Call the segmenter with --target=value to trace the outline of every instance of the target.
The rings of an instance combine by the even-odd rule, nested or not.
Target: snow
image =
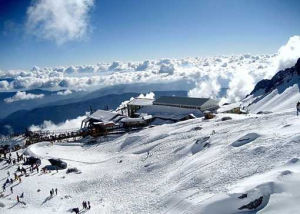
[[[138,110],[137,109],[137,113],[142,114],[146,114],[151,115],[155,118],[157,118],[169,120],[173,120],[177,121],[183,119],[183,118],[192,114],[196,117],[200,117],[204,115],[202,113],[200,110],[196,109],[192,109],[175,107],[169,106],[156,105],[153,105],[149,106],[145,106]]]
[[[217,112],[222,113],[229,111],[235,108],[239,108],[240,106],[240,102],[235,102],[237,103],[232,103],[220,106],[220,107],[217,111]]]
[[[98,110],[92,114],[87,118],[89,118],[105,122],[107,122],[111,121],[118,116],[119,116],[119,114],[114,112],[102,110]]]
[[[299,88],[298,84],[295,84],[289,87],[288,87],[283,91],[278,91],[278,89],[273,90],[272,92],[261,98],[259,97],[253,97],[252,95],[247,98],[244,102],[249,102],[253,101],[255,102],[248,107],[250,111],[255,113],[261,111],[267,111],[278,112],[288,110],[296,110],[296,105],[300,98]]]
[[[142,118],[123,118],[123,120],[122,118],[120,122],[128,123],[133,122],[138,122],[136,123],[140,122],[144,122],[146,121]]]
[[[249,210],[240,208],[262,197],[261,202],[252,213],[267,214],[297,213],[300,208],[299,200],[300,196],[300,164],[299,160],[300,154],[300,120],[293,111],[257,115],[253,114],[245,115],[217,114],[215,119],[205,120],[201,118],[170,124],[159,125],[134,132],[130,132],[123,135],[115,135],[97,138],[95,142],[91,143],[86,139],[75,142],[67,142],[55,143],[43,142],[29,146],[24,152],[41,158],[42,166],[49,165],[48,158],[59,158],[67,163],[69,167],[76,167],[81,173],[72,173],[66,174],[66,170],[52,171],[46,174],[33,172],[27,177],[22,177],[21,184],[15,183],[14,193],[10,194],[9,185],[0,200],[0,213],[16,214],[55,213],[67,213],[71,208],[78,207],[82,209],[81,203],[85,200],[91,202],[91,209],[86,213],[191,213],[218,214],[249,213]],[[12,175],[17,166],[8,166],[0,161],[0,179],[3,183],[7,176],[7,170]],[[49,194],[50,188],[58,188],[58,195],[50,199]],[[16,203],[16,195],[25,192],[22,200],[27,204]],[[221,121],[220,118],[230,116],[233,120]]]
[[[135,98],[129,102],[128,105],[134,105],[143,106],[152,105],[154,100],[155,99],[143,98]]]

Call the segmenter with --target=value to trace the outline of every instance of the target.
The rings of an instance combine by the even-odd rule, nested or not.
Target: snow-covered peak
[[[282,70],[278,72],[270,79],[264,79],[258,82],[251,93],[243,101],[244,105],[247,105],[250,111],[254,112],[263,111],[285,111],[292,108],[295,108],[296,104],[300,99],[299,87],[300,81],[300,57],[297,62],[293,67]]]

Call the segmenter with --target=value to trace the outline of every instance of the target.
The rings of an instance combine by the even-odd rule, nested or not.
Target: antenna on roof
[[[93,114],[93,110],[91,104],[90,107],[90,114]]]

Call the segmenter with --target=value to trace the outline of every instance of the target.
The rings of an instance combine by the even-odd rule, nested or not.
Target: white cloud
[[[298,58],[300,58],[300,36],[293,36],[288,40],[287,44],[283,45],[278,51],[277,56],[275,59],[275,66],[276,72],[280,70],[294,66],[296,63]]]
[[[57,92],[57,96],[58,95],[64,96],[72,94],[72,91],[68,89],[66,90]]]
[[[82,120],[83,120],[87,117],[85,116],[80,116],[74,119],[66,120],[65,122],[57,124],[55,124],[51,121],[44,121],[41,125],[37,126],[38,125],[33,125],[29,127],[29,130],[34,131],[41,131],[39,130],[48,131],[59,131],[68,130],[79,129],[81,125]]]
[[[170,75],[174,74],[175,69],[173,64],[162,64],[160,67],[159,73],[166,73]]]
[[[89,13],[94,4],[94,0],[36,0],[27,10],[27,20],[26,27],[28,32],[36,36],[49,40],[54,40],[58,44],[64,43],[68,41],[82,39],[86,34],[89,27]]]
[[[155,94],[152,92],[150,92],[148,93],[144,95],[145,94],[141,94],[137,97],[140,98],[153,99],[155,98]]]
[[[19,91],[12,97],[4,99],[5,102],[10,103],[23,100],[26,100],[39,99],[44,97],[44,94],[33,94],[20,91]]]
[[[210,77],[209,79],[201,81],[196,84],[196,87],[188,92],[188,96],[193,97],[195,97],[216,98],[220,92],[221,86],[217,79],[215,78],[211,79]]]
[[[147,70],[147,67],[148,69],[150,65],[150,61],[148,60],[146,61],[142,62],[144,63],[138,64],[138,65],[135,70],[138,71],[143,71]]]
[[[2,81],[0,81],[0,89],[4,90],[8,90],[9,89],[9,85],[8,81],[4,80]]]
[[[253,75],[250,74],[246,71],[240,70],[242,71],[235,72],[232,77],[229,83],[229,87],[227,91],[227,95],[224,101],[224,98],[223,101],[229,102],[236,102],[243,98],[252,91],[255,85],[255,81]]]

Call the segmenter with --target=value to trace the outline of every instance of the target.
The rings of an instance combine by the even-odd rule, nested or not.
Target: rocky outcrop
[[[260,92],[264,93],[268,93],[275,89],[275,88],[279,86],[285,82],[289,82],[290,80],[296,76],[298,76],[300,79],[300,58],[299,58],[295,66],[280,71],[274,75],[272,79],[268,80],[269,79],[264,79],[258,82],[255,87],[253,91],[252,90],[251,95],[254,95],[260,91]]]
[[[246,209],[251,210],[253,210],[257,208],[261,205],[263,200],[263,196],[260,197],[251,202],[246,205],[241,206],[239,209],[240,210]]]

